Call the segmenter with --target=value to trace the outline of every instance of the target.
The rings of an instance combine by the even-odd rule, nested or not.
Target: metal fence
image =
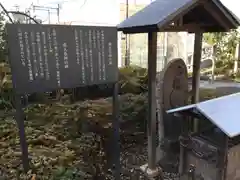
[[[157,72],[161,71],[164,67],[171,59],[179,57],[185,59],[187,59],[187,53],[186,40],[183,36],[178,33],[158,33],[157,52]],[[126,35],[122,40],[122,59],[125,60],[127,55],[130,60],[130,65],[134,65],[139,66],[145,68],[147,68],[147,64],[148,60],[147,53],[148,49],[147,48],[147,34],[135,34],[133,35],[129,35],[128,40],[129,42],[128,53],[126,53]]]

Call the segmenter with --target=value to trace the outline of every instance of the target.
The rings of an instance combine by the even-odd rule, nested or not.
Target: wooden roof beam
[[[194,32],[200,32],[204,30],[204,28],[208,27],[212,27],[213,25],[214,24],[198,23],[199,24],[194,23],[190,23],[190,24],[173,25],[170,25],[165,27],[160,30],[160,31],[173,32],[181,31]]]
[[[221,24],[221,25],[225,30],[230,29],[227,27],[229,27],[228,23],[225,21],[224,20],[224,19],[219,13],[215,11],[215,7],[210,3],[212,2],[206,1],[203,3],[202,3],[204,7],[209,13],[210,15],[211,13],[212,17],[214,17],[219,24]]]

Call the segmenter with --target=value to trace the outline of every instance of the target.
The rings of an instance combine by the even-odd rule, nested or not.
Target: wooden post
[[[148,165],[149,169],[154,170],[156,169],[156,70],[157,50],[157,33],[155,32],[149,32],[148,35],[148,107],[149,105],[148,114],[148,121],[147,126],[148,134]]]
[[[199,32],[195,33],[194,49],[193,64],[193,70],[192,87],[192,104],[199,102],[199,93],[200,75],[200,66],[201,62],[202,46],[202,40],[203,34],[202,32]],[[198,127],[198,123],[196,119],[194,122],[194,129],[192,130],[197,131]]]
[[[229,139],[227,135],[222,132],[221,131],[222,135],[222,145],[220,146],[221,150],[218,157],[219,159],[219,166],[218,177],[216,177],[220,180],[226,180],[227,178],[227,173],[228,157],[228,145]]]

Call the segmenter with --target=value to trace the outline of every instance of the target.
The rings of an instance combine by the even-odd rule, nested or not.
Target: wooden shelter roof
[[[167,113],[180,113],[187,112],[187,111],[203,115],[205,118],[209,120],[225,133],[228,137],[232,138],[240,135],[240,129],[239,112],[238,108],[240,105],[240,93],[235,93],[237,94],[233,94],[201,102],[196,104],[188,105],[183,107],[172,109],[167,111]]]
[[[228,8],[223,5],[220,0],[156,0],[150,4],[143,9],[139,11],[132,16],[122,22],[118,26],[118,30],[127,33],[134,33],[157,32],[177,32],[181,31],[194,32],[198,31],[205,32],[223,32],[228,31],[231,29],[236,29],[240,25],[240,21],[235,14],[231,12]]]

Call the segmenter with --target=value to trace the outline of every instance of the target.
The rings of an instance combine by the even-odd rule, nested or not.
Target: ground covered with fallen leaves
[[[67,179],[72,180],[91,179],[113,179],[111,169],[112,160],[114,155],[114,151],[111,143],[112,139],[112,132],[111,125],[113,120],[111,114],[112,105],[111,104],[111,98],[105,98],[107,99],[91,100],[69,104],[54,103],[29,105],[25,110],[26,117],[25,124],[25,129],[27,140],[29,147],[29,154],[31,169],[27,174],[23,173],[21,162],[21,152],[18,131],[16,123],[13,117],[2,118],[0,122],[0,154],[1,158],[0,165],[0,175],[2,179],[38,179],[45,180],[55,179],[63,180]],[[147,106],[146,105],[146,95],[137,95],[127,94],[120,97],[121,143],[121,162],[124,166],[123,171],[122,178],[125,179],[131,178],[131,171],[136,167],[146,162],[146,144],[145,142],[146,136],[144,124]]]
[[[0,120],[0,180],[83,180],[106,180],[114,179],[111,170],[112,160],[114,156],[114,150],[112,144],[112,102],[112,98],[104,98],[96,100],[89,100],[73,103],[75,104],[54,102],[46,104],[33,104],[28,106],[25,110],[26,119],[25,122],[25,128],[26,136],[29,147],[29,156],[31,169],[28,173],[24,173],[21,163],[21,154],[20,143],[17,126],[13,116],[9,116]],[[146,126],[147,98],[146,94],[135,95],[130,94],[119,95],[120,105],[120,130],[121,160],[122,172],[121,176],[123,180],[129,179],[134,180],[145,179],[139,170],[139,166],[147,163],[147,153]],[[204,94],[204,100],[215,96],[210,92]],[[165,179],[174,179],[171,174]]]

